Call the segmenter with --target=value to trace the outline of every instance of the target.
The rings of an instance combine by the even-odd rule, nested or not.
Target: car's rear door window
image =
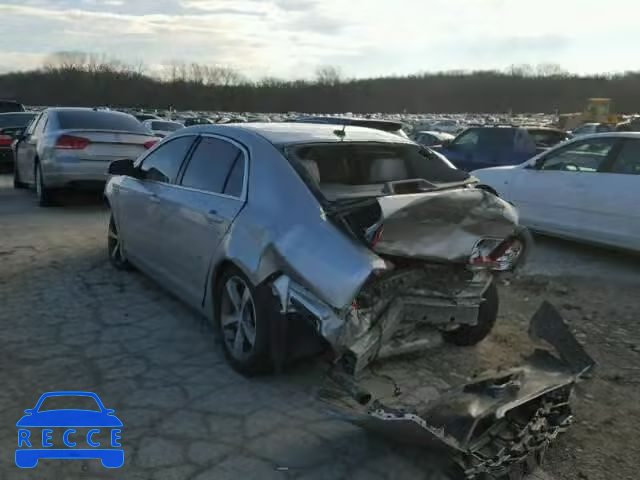
[[[611,173],[635,175],[640,175],[640,140],[632,139],[626,139],[624,142],[620,150],[611,167],[610,171]]]
[[[240,148],[229,142],[218,138],[208,137],[203,137],[195,149],[184,172],[181,182],[182,186],[219,194],[224,194],[236,197],[241,197],[244,175],[244,156]]]
[[[168,183],[170,183],[174,181],[187,154],[196,136],[191,135],[175,138],[159,146],[145,158],[140,166],[140,170],[142,175],[142,179]]]

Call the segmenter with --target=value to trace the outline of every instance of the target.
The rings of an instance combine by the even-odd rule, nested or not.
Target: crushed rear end
[[[393,373],[397,371],[392,364],[378,367],[374,375],[368,375],[358,381],[336,369],[331,370],[327,383],[320,393],[321,398],[331,406],[339,417],[393,441],[443,450],[447,459],[452,459],[455,478],[470,479],[499,478],[518,479],[536,470],[551,442],[573,422],[570,400],[575,383],[594,366],[594,362],[574,338],[558,313],[550,304],[544,303],[531,320],[529,333],[536,346],[523,364],[512,368],[500,368],[477,376],[460,385],[453,385],[451,380],[456,377],[443,373],[442,358],[431,358],[431,374],[407,381],[412,387],[403,386],[402,377],[394,379]],[[463,358],[465,352],[460,352],[459,358],[447,364],[451,372],[465,364],[469,371],[473,370],[472,360]],[[381,377],[392,381],[393,390],[379,381]]]

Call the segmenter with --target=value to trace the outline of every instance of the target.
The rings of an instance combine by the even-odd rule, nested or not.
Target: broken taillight
[[[469,263],[472,268],[486,268],[494,270],[503,271],[508,270],[514,267],[524,251],[524,244],[518,237],[510,237],[501,241],[497,239],[481,239],[474,247]]]

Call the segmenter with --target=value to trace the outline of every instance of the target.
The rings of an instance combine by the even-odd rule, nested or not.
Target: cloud
[[[79,50],[105,54],[133,62],[142,59],[150,65],[159,65],[170,59],[235,66],[253,78],[265,75],[293,78],[310,77],[318,64],[334,64],[351,77],[459,68],[501,68],[513,63],[556,62],[575,72],[634,69],[635,48],[640,39],[636,23],[640,8],[636,0],[611,0],[606,8],[611,12],[625,12],[613,22],[602,22],[602,4],[600,0],[539,0],[533,4],[510,0],[396,0],[392,1],[346,0],[4,0],[0,6],[0,16],[3,20],[3,54],[0,58],[1,70],[33,68],[49,53],[60,50]]]

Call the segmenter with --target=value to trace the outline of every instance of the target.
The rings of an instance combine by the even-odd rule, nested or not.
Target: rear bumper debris
[[[439,391],[430,387],[419,389],[425,396],[413,408],[402,401],[393,402],[387,396],[383,402],[371,391],[343,372],[333,369],[329,376],[329,388],[321,390],[321,398],[332,406],[340,417],[393,441],[446,450],[450,459],[459,468],[460,478],[473,479],[483,478],[484,474],[517,478],[515,471],[526,472],[527,468],[540,463],[549,444],[573,422],[570,399],[575,384],[582,375],[594,366],[594,362],[575,339],[554,307],[544,302],[530,322],[530,336],[535,340],[545,340],[549,348],[536,348],[523,365],[486,373],[461,386],[443,388]],[[443,385],[442,381],[432,385]]]

